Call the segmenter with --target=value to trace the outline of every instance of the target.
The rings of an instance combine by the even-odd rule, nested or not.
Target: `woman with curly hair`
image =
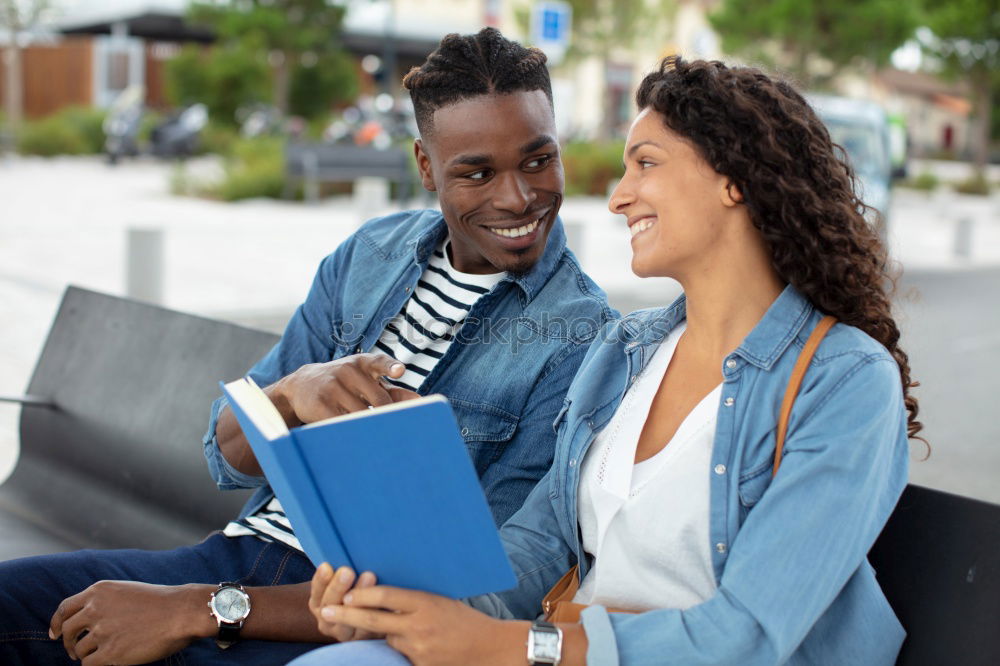
[[[431,664],[893,664],[905,634],[884,597],[866,557],[907,482],[909,439],[920,431],[909,368],[891,311],[887,254],[855,193],[853,172],[808,104],[790,85],[750,68],[671,57],[642,81],[636,99],[640,112],[631,127],[624,152],[626,174],[611,196],[610,210],[628,217],[634,270],[639,276],[669,276],[681,282],[685,294],[669,307],[635,312],[610,325],[581,365],[556,424],[559,436],[553,468],[500,532],[520,581],[517,589],[460,602],[422,593],[375,585],[350,590],[326,565],[317,572],[311,606],[324,632],[340,640],[384,634],[388,643],[365,641],[325,649],[304,658],[312,663],[400,663]],[[543,610],[543,596],[550,622],[532,621]]]

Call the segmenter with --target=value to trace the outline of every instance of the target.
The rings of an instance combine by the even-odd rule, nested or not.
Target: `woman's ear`
[[[727,181],[724,189],[722,193],[722,202],[725,207],[733,207],[743,203],[744,199],[742,193],[736,185],[736,184],[731,181]]]

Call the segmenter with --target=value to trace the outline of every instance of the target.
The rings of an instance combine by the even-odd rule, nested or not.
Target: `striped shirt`
[[[389,322],[372,350],[376,353],[381,352],[403,363],[406,369],[400,379],[387,379],[393,384],[416,392],[439,360],[443,357],[474,303],[483,295],[487,293],[504,277],[504,273],[481,275],[462,273],[455,269],[448,258],[447,240],[432,256],[416,287],[398,315]],[[302,549],[277,498],[273,498],[270,502],[253,515],[229,523],[223,532],[227,537],[255,535],[266,540],[277,540],[298,550]]]

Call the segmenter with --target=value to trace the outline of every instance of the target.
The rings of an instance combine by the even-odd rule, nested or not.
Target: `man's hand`
[[[419,397],[417,393],[382,383],[381,377],[399,378],[405,373],[405,366],[388,356],[380,354],[356,354],[325,363],[308,364],[264,389],[270,400],[277,408],[288,426],[292,427],[356,411]],[[216,429],[217,440],[221,452],[229,463],[242,473],[255,476],[263,474],[232,411],[227,407],[220,414]]]
[[[70,658],[82,661],[84,666],[95,666],[107,664],[142,664],[164,658],[182,649],[197,638],[214,636],[217,629],[205,606],[209,595],[195,586],[166,586],[124,581],[100,581],[78,594],[65,599],[59,606],[50,621],[50,636],[54,639],[61,639]]]
[[[370,572],[363,572],[359,578],[350,567],[342,566],[335,572],[328,563],[323,563],[316,571],[312,580],[309,608],[316,619],[319,632],[340,642],[378,638],[382,635],[334,622],[327,621],[321,613],[322,608],[342,604],[344,595],[357,585],[358,589],[375,586],[376,576]]]
[[[287,405],[293,419],[290,425],[313,422],[340,415],[397,402],[392,393],[396,389],[382,384],[380,377],[399,378],[405,373],[405,365],[383,354],[356,354],[329,362],[305,365],[268,388],[268,395],[276,405]]]

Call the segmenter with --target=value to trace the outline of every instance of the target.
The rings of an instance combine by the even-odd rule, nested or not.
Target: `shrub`
[[[990,186],[983,173],[977,172],[966,180],[955,184],[955,190],[960,193],[965,194],[987,196],[990,192]]]
[[[39,120],[27,122],[22,127],[17,140],[17,150],[23,154],[45,156],[91,154],[102,152],[104,144],[103,120],[105,113],[100,110],[78,107],[70,107]]]
[[[581,142],[566,143],[562,150],[562,158],[566,179],[566,196],[579,195],[606,196],[608,183],[623,176],[622,157],[624,146],[623,142],[587,143]]]
[[[933,191],[939,186],[940,182],[936,175],[929,171],[923,171],[914,178],[900,183],[900,186],[925,191]]]
[[[204,192],[227,201],[261,197],[280,198],[285,186],[283,139],[276,137],[260,137],[252,139],[242,139],[234,142],[231,153],[226,162],[224,179],[216,185],[204,188]]]
[[[230,126],[218,123],[214,121],[210,121],[202,131],[200,135],[199,144],[199,149],[201,153],[214,154],[226,156],[230,155],[239,137],[237,130]]]

